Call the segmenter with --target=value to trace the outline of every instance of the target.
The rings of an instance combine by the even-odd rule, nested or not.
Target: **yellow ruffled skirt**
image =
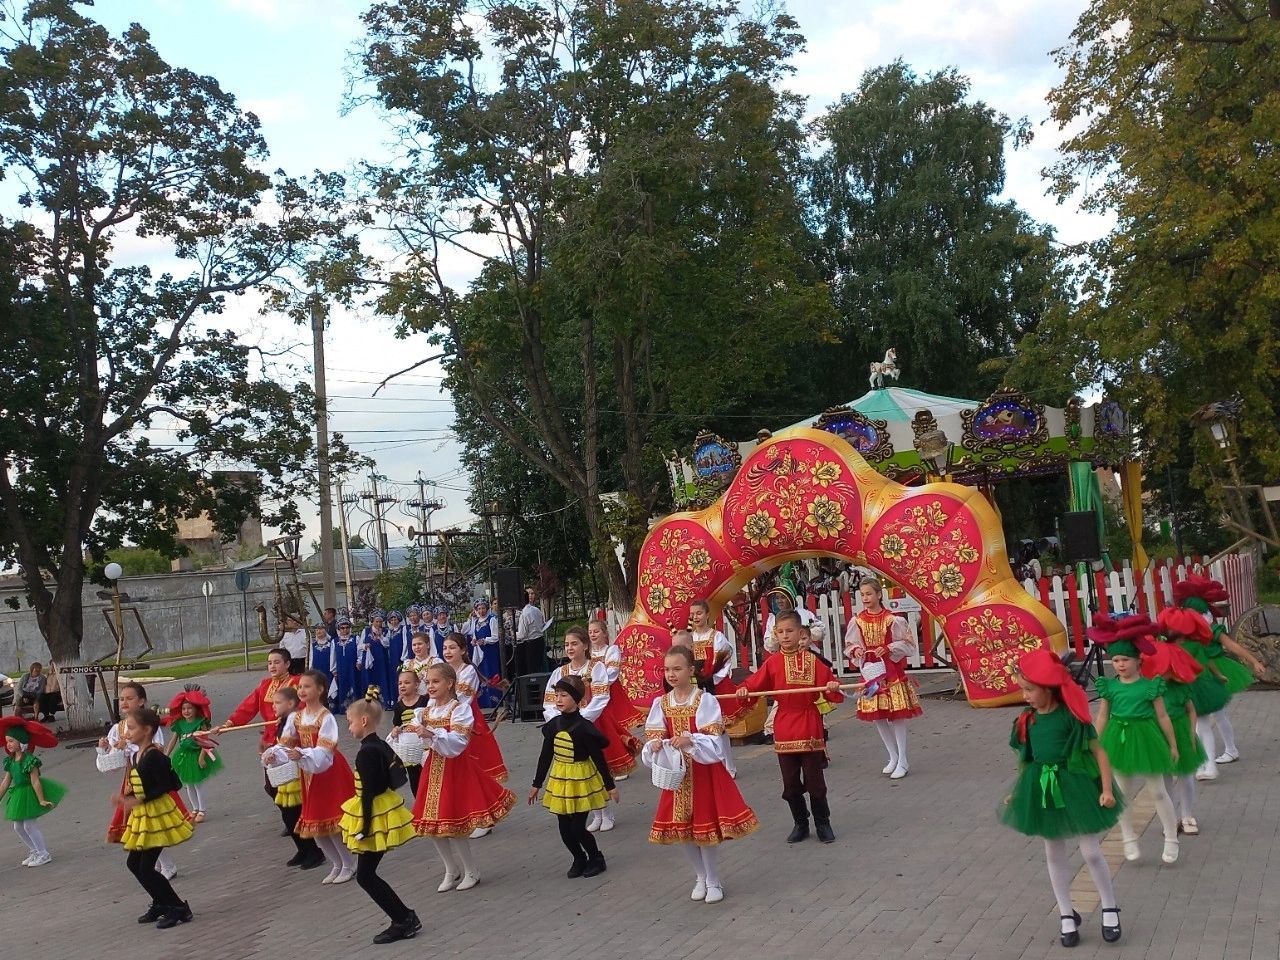
[[[388,790],[373,799],[370,828],[360,840],[355,838],[364,828],[363,806],[358,784],[357,793],[343,804],[340,826],[343,841],[348,848],[357,853],[386,852],[403,844],[416,835],[412,825],[412,814],[400,795],[394,790]]]
[[[180,809],[172,794],[167,793],[156,799],[140,803],[129,812],[127,822],[120,842],[125,849],[130,851],[172,847],[190,839],[194,832],[192,824]]]
[[[551,812],[558,815],[581,813],[603,808],[608,804],[609,798],[602,778],[595,764],[589,759],[575,761],[562,759],[557,755],[553,760],[546,779],[543,806]]]
[[[277,789],[274,798],[274,802],[279,808],[300,807],[302,803],[301,786],[301,779],[293,779]]]

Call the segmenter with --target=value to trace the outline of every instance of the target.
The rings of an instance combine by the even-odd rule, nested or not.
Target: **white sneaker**
[[[586,827],[587,831],[592,832],[596,832],[600,829],[601,819],[601,815],[599,810],[593,810],[589,815]]]
[[[896,757],[895,758],[891,758],[884,768],[882,768],[882,774],[888,775],[893,773],[898,768],[898,761]]]
[[[718,903],[724,899],[723,889],[720,886],[708,885],[706,889],[705,902],[709,904],[714,903]]]
[[[475,887],[480,881],[480,876],[477,874],[466,873],[457,885],[455,889],[459,891],[464,891]]]
[[[629,774],[622,774],[614,777],[615,782],[619,782],[627,780],[629,778]]]
[[[334,883],[337,877],[342,871],[341,865],[334,865],[326,876],[321,881],[322,884],[330,884]]]
[[[1238,761],[1239,759],[1239,754],[1237,753],[1224,752],[1223,754],[1215,758],[1215,764],[1226,764]]]
[[[333,880],[332,882],[334,885],[346,883],[353,879],[356,871],[348,869],[341,869]]]
[[[52,861],[52,856],[47,852],[33,856],[26,865],[30,867],[39,867],[47,864]]]
[[[485,828],[477,828],[470,834],[469,839],[478,839],[487,836],[492,832],[492,828]]]
[[[690,895],[691,901],[701,901],[705,899],[707,895],[707,888],[703,877],[697,879]]]
[[[446,873],[441,883],[437,888],[437,892],[447,892],[454,889],[459,884],[459,877]]]
[[[890,775],[890,779],[896,780],[904,778],[908,773],[908,767],[904,764],[896,767]]]
[[[172,880],[177,876],[178,872],[176,866],[170,866],[167,869],[157,864],[157,871],[167,880]]]
[[[1123,847],[1125,860],[1133,862],[1138,861],[1141,857],[1140,842],[1136,839],[1127,839],[1123,840]]]
[[[1164,840],[1164,848],[1162,854],[1162,861],[1167,864],[1171,864],[1176,863],[1179,857],[1180,841],[1176,838]]]
[[[613,830],[615,825],[614,815],[611,810],[607,809],[600,811],[599,832],[607,832]]]

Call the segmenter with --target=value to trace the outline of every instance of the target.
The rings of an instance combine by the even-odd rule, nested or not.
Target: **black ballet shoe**
[[[581,875],[585,878],[591,878],[597,876],[606,871],[607,867],[603,855],[597,855],[589,860]]]
[[[301,866],[307,859],[307,853],[298,850],[295,855],[286,862],[286,866],[291,867]]]
[[[1114,943],[1120,940],[1122,934],[1122,930],[1119,920],[1120,907],[1102,909],[1102,935],[1105,942],[1110,943]],[[1112,926],[1108,926],[1105,921],[1105,914],[1109,912],[1116,914],[1116,923]]]
[[[809,837],[810,833],[808,819],[795,821],[793,828],[786,838],[786,842],[790,844],[804,841]]]
[[[137,922],[141,924],[154,923],[160,919],[165,915],[167,908],[155,902],[153,902],[149,908],[143,915],[139,916]]]
[[[388,944],[412,938],[420,927],[419,923],[417,929],[412,928],[407,922],[395,922],[373,938],[373,943],[379,945]]]
[[[168,929],[183,923],[192,922],[193,914],[188,904],[184,902],[178,906],[169,908],[164,915],[156,924],[156,929]]]
[[[587,866],[587,861],[575,859],[566,875],[569,879],[574,879],[582,877]]]
[[[1060,920],[1073,920],[1077,928],[1069,932],[1060,932],[1060,941],[1063,947],[1070,948],[1076,947],[1080,941],[1079,929],[1080,922],[1080,918],[1078,913],[1074,911],[1072,915],[1064,915],[1060,916]]]

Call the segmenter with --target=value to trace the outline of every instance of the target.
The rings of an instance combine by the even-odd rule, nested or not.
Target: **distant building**
[[[195,518],[178,520],[178,542],[189,549],[192,553],[226,559],[240,555],[244,548],[261,549],[264,545],[262,526],[257,503],[251,514],[241,525],[235,539],[228,541],[223,540],[216,529],[212,518],[205,512]],[[257,474],[252,471],[215,471],[219,484],[233,485],[257,479]]]

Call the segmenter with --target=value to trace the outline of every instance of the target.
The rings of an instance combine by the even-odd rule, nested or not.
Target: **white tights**
[[[1224,753],[1234,756],[1238,755],[1233,726],[1225,708],[1210,715],[1205,719],[1212,721],[1222,741]]]
[[[335,868],[354,872],[357,864],[356,856],[341,841],[336,834],[315,837],[316,844]]]
[[[886,749],[891,763],[896,767],[907,767],[908,721],[904,719],[896,720],[886,720],[880,719],[873,721],[873,725],[879,734]]]
[[[1051,884],[1058,907],[1060,916],[1070,917],[1074,911],[1070,891],[1073,874],[1069,861],[1067,839],[1045,839],[1046,860]],[[1100,833],[1074,838],[1078,843],[1083,859],[1098,892],[1103,909],[1108,910],[1117,906],[1111,876],[1100,846]],[[1074,923],[1069,929],[1075,929]],[[1064,929],[1067,921],[1063,921]]]
[[[1135,798],[1145,783],[1151,792],[1157,814],[1161,823],[1164,839],[1168,841],[1177,839],[1177,816],[1173,803],[1162,778],[1158,776],[1148,777],[1115,773],[1115,779],[1124,797],[1130,801]],[[1134,831],[1130,808],[1126,807],[1121,812],[1119,820],[1122,836],[1125,841],[1134,841],[1138,838]]]
[[[19,838],[32,854],[42,856],[48,853],[43,834],[36,824],[36,819],[27,819],[29,820],[14,821],[13,826]]]
[[[1194,807],[1196,796],[1196,783],[1194,775],[1179,776],[1175,777],[1166,775],[1163,779],[1168,792],[1173,802],[1177,816],[1181,819],[1194,818]]]
[[[170,873],[176,873],[177,868],[169,854],[168,850],[164,849],[157,858],[156,867],[157,872]]]
[[[1206,763],[1202,769],[1216,768],[1214,761],[1217,755],[1213,723],[1211,717],[1215,715],[1197,716],[1195,727],[1195,731],[1205,750],[1207,757]]]
[[[198,812],[206,812],[207,809],[204,803],[204,797],[200,784],[189,784],[184,786],[184,791],[187,804],[193,813]]]
[[[722,883],[718,870],[718,851],[716,846],[701,846],[691,843],[681,845],[694,871],[697,878],[709,886],[722,887]]]
[[[478,871],[471,850],[470,841],[466,838],[438,838],[432,838],[437,852],[445,866],[447,877],[456,879],[465,875],[478,876]]]

